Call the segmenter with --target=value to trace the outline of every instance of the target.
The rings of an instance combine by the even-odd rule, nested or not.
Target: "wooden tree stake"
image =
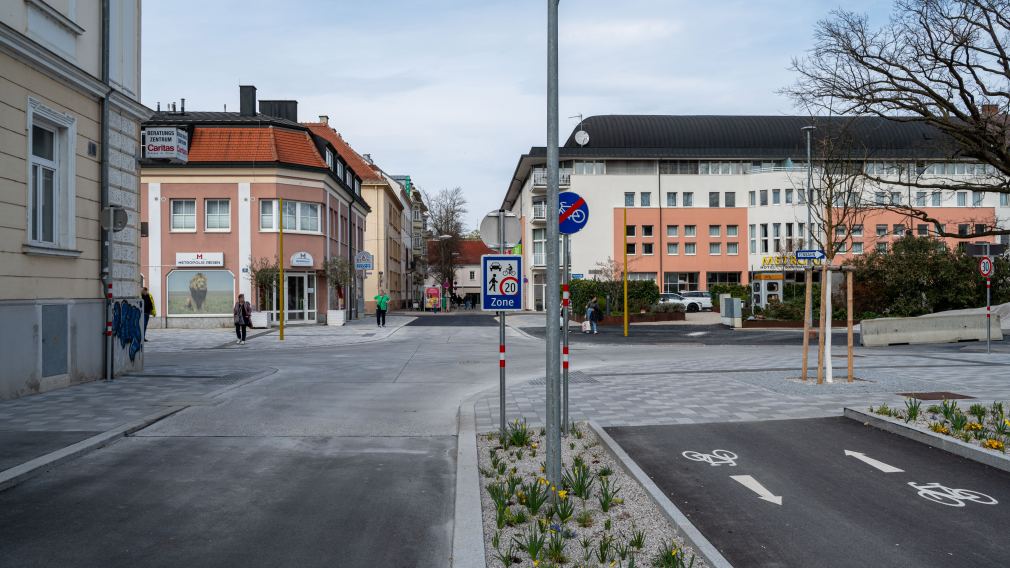
[[[853,270],[846,270],[847,306],[847,382],[853,382],[854,378],[854,350],[853,317]]]
[[[804,313],[803,342],[802,365],[802,372],[801,379],[805,382],[808,378],[808,353],[810,340],[812,308],[812,271],[808,266],[805,270],[805,288]]]

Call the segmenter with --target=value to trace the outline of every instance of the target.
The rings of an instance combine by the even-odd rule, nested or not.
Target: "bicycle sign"
[[[918,495],[923,498],[943,505],[955,507],[964,507],[968,501],[986,505],[995,505],[999,502],[994,498],[988,495],[975,491],[964,489],[951,488],[944,486],[939,483],[927,483],[918,485],[914,482],[909,482],[908,485],[918,490]]]
[[[573,192],[563,192],[559,194],[559,207],[558,211],[559,219],[559,229],[560,233],[569,235],[577,232],[586,226],[589,216],[589,210],[588,205],[584,198]]]
[[[520,311],[522,307],[522,287],[523,283],[521,255],[483,255],[481,259],[482,274],[481,289],[482,311]]]
[[[728,465],[732,467],[736,467],[737,454],[727,450],[717,449],[708,454],[692,451],[686,451],[682,452],[682,456],[687,459],[694,461],[706,462],[713,466]]]

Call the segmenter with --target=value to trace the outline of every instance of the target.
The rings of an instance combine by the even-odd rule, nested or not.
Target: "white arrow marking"
[[[844,450],[844,455],[854,457],[867,464],[885,473],[902,473],[904,470],[898,468],[890,465],[869,457],[862,453],[848,450]]]
[[[783,500],[781,496],[775,496],[750,475],[738,475],[736,476],[729,476],[733,479],[758,494],[760,499],[776,504],[781,506]]]

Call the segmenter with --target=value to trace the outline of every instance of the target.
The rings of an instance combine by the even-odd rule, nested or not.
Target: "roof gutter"
[[[109,113],[111,88],[110,79],[110,0],[102,0],[101,5],[102,32],[101,41],[101,77],[104,93],[101,98],[100,193],[101,208],[100,215],[104,215],[106,210],[110,205],[109,138],[110,140]],[[105,330],[105,380],[112,380],[114,376],[114,344],[111,325],[112,321],[113,290],[111,268],[111,249],[112,229],[110,221],[108,229],[101,229],[101,271],[100,278],[103,285],[102,292],[105,298],[106,325]]]

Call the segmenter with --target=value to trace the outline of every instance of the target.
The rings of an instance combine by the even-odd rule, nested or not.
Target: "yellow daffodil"
[[[533,442],[530,445],[530,446],[532,449],[536,449],[538,447],[537,443]]]
[[[552,492],[556,492],[556,490],[555,486],[551,485],[550,488],[550,489]]]
[[[542,485],[548,485],[549,483],[545,478],[541,477],[539,478],[538,479],[538,483]]]
[[[1006,426],[1010,427],[1010,418],[1006,418],[1008,419],[1004,419],[1004,424],[1005,422]]]
[[[563,500],[566,499],[568,492],[564,490],[562,490],[558,492],[558,496]]]
[[[676,557],[679,551],[679,549],[675,548],[671,551],[671,556],[672,556]]]
[[[533,560],[533,566],[535,567],[539,566],[539,560]]]

